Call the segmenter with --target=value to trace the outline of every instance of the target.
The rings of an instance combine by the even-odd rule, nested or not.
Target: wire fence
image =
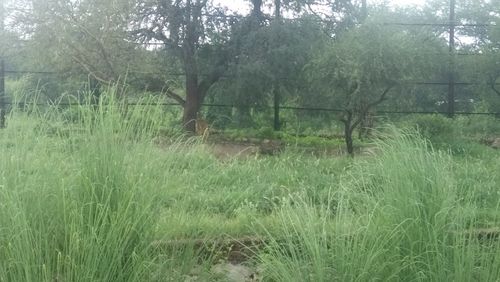
[[[63,102],[50,101],[45,103],[35,102],[4,102],[4,105],[13,107],[25,108],[30,106],[45,107],[73,107],[86,105],[78,102],[71,103]],[[334,113],[342,113],[346,111],[344,109],[336,108],[306,107],[284,106],[280,106],[279,109],[282,110],[319,112]],[[272,110],[275,106],[257,105],[225,104],[218,104],[202,103],[200,106],[210,108],[228,108],[232,109],[237,108],[244,108],[267,109]],[[377,110],[377,114],[400,115],[409,115],[413,114],[422,115],[431,115],[440,114],[445,115],[448,113],[444,111],[400,111],[396,110],[392,111],[388,110]],[[166,106],[179,107],[179,103],[159,102],[150,103],[138,102],[132,102],[128,101],[124,104],[127,106]],[[456,115],[469,115],[500,116],[500,112],[470,112],[464,111],[462,112],[455,112]],[[103,107],[110,104],[102,103]]]
[[[278,115],[277,120],[273,120],[272,123],[278,122],[283,123],[283,114],[280,112],[287,112],[302,113],[302,117],[309,114],[340,114],[344,112],[343,108],[310,106],[294,106],[283,104],[279,104],[278,106],[262,104],[256,105],[257,104],[226,103],[204,103],[200,105],[208,111],[219,108],[231,110],[241,108],[251,108],[258,111],[269,112],[277,109]],[[31,103],[25,102],[14,102],[7,100],[3,94],[0,98],[1,107],[0,122],[4,122],[6,109],[11,107],[24,108],[30,105],[40,107],[50,106],[53,107],[73,107],[81,105],[79,102],[67,102],[59,100],[55,101],[48,100],[44,102],[35,102]],[[396,115],[400,116],[407,115],[433,115],[437,114],[444,115],[449,115],[449,111],[441,108],[441,110],[437,109],[429,110],[420,110],[382,109],[376,110],[376,115]],[[61,73],[50,71],[8,70],[7,71],[3,65],[4,72],[0,71],[0,89],[3,89],[2,93],[5,93],[5,78],[11,75],[18,76],[28,75],[57,76]],[[422,86],[437,87],[445,87],[450,85],[450,82],[444,81],[401,81],[399,85],[414,87]],[[453,115],[466,116],[489,116],[500,117],[500,112],[475,111],[465,110],[454,111]],[[166,101],[150,103],[131,101],[126,102],[126,106],[152,106],[156,105],[168,107],[179,107],[180,104]],[[452,86],[459,87],[467,87],[476,86],[480,87],[487,86],[484,82],[474,81],[454,81]],[[175,76],[183,76],[186,74],[179,72],[159,72],[157,73],[151,72],[151,74],[159,74]],[[233,79],[238,77],[229,75],[224,78]],[[442,103],[446,105],[447,101],[440,101]],[[500,85],[500,83],[496,83],[493,85]],[[445,90],[441,90],[444,95]]]

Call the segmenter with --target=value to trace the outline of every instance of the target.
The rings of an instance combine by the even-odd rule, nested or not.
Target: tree
[[[229,56],[228,69],[229,79],[217,83],[219,87],[213,89],[217,91],[213,97],[217,102],[235,105],[235,121],[241,126],[253,125],[251,113],[252,108],[262,109],[273,103],[284,104],[300,95],[300,91],[304,89],[303,68],[309,61],[315,49],[331,36],[340,34],[349,24],[354,22],[355,7],[351,1],[271,1],[274,6],[273,15],[266,14],[261,10],[262,0],[251,0],[252,9],[250,14],[233,26],[228,42]],[[326,26],[319,15],[315,12],[313,6],[317,4],[322,4],[332,10],[327,13],[334,19],[339,18],[339,22],[331,26]],[[281,17],[283,13],[288,14],[295,13],[293,18]],[[280,124],[275,124],[276,129]]]
[[[500,87],[498,87],[498,83],[500,79],[500,26],[500,13],[495,13],[496,18],[493,21],[497,24],[491,28],[489,40],[488,44],[485,46],[484,51],[486,55],[493,59],[488,60],[488,64],[486,65],[488,70],[488,83],[492,90],[500,97]]]
[[[128,58],[133,57],[134,45],[127,41],[127,30],[129,7],[125,1],[84,0],[78,1],[56,1],[32,0],[27,3],[32,9],[18,17],[25,27],[25,34],[29,36],[40,52],[45,52],[38,57],[44,58],[48,57],[52,59],[52,66],[63,72],[71,71],[90,74],[94,78],[105,83],[116,81],[120,76],[125,74],[128,67]],[[75,71],[75,65],[81,69]],[[50,51],[52,56],[47,56]]]
[[[269,17],[262,12],[262,0],[250,0],[251,8],[250,14],[232,25],[228,36],[227,47],[228,53],[227,72],[230,76],[226,80],[218,83],[218,87],[214,88],[215,95],[211,98],[212,102],[220,102],[235,105],[236,109],[236,122],[241,126],[247,126],[251,124],[251,107],[264,104],[264,95],[267,87],[269,75],[264,66],[264,58],[269,42],[269,38],[262,36],[262,32],[266,27],[266,22]]]
[[[497,18],[494,21],[496,25],[491,27],[488,36],[487,43],[481,46],[481,55],[473,56],[468,61],[467,69],[469,70],[469,76],[476,81],[482,82],[482,87],[475,87],[474,91],[478,94],[477,97],[483,101],[483,106],[487,107],[489,111],[498,112],[500,107],[500,29],[498,26],[500,23],[500,14],[496,13]]]
[[[362,121],[368,112],[381,103],[387,100],[403,81],[415,76],[416,55],[419,44],[413,40],[405,32],[392,29],[373,22],[368,22],[353,29],[319,52],[313,61],[308,65],[307,70],[313,96],[308,98],[327,99],[330,104],[341,111],[337,118],[343,123],[345,140],[348,153],[352,155],[354,151],[352,134]]]
[[[219,25],[224,15],[219,11],[208,6],[208,0],[179,0],[171,1],[151,0],[147,1],[136,1],[134,8],[137,15],[135,21],[134,34],[145,42],[159,42],[163,43],[171,55],[175,56],[181,62],[185,77],[185,98],[171,89],[166,89],[167,95],[178,102],[183,108],[183,125],[186,131],[194,133],[197,116],[203,102],[211,86],[222,76],[224,71],[225,57],[222,48],[213,47],[211,39],[216,39],[214,44],[218,43],[216,38],[208,38],[210,27]],[[200,62],[200,53],[210,54],[209,59],[218,58],[211,64],[202,66]],[[220,17],[215,14],[220,12]]]
[[[26,38],[25,51],[29,59],[24,59],[24,68],[29,70],[55,72],[59,73],[61,79],[54,83],[52,76],[52,89],[47,93],[53,98],[65,92],[73,93],[78,90],[89,89],[89,81],[95,90],[101,85],[124,85],[125,77],[130,74],[137,64],[135,58],[140,57],[142,51],[137,44],[129,39],[128,27],[130,19],[130,7],[127,1],[85,0],[71,1],[21,0],[22,4],[13,9],[13,22],[22,33],[22,37]],[[125,87],[119,87],[119,94],[124,94]]]
[[[326,38],[317,22],[304,19],[304,21],[286,21],[278,26],[271,24],[262,26],[247,33],[237,33],[230,42],[232,53],[228,71],[235,77],[226,82],[226,90],[221,98],[237,107],[237,118],[241,125],[251,125],[250,109],[254,107],[260,108],[267,107],[277,93],[284,103],[293,96],[304,86],[303,73],[303,68],[310,59],[316,46],[320,45]],[[235,38],[239,38],[237,43]]]
[[[499,50],[500,34],[498,27],[500,16],[498,12],[498,1],[492,1],[482,0],[472,1],[469,0],[465,1],[457,1],[457,22],[468,24],[468,26],[458,26],[458,32],[457,41],[463,43],[459,45],[458,52],[465,55],[461,56],[455,56],[456,68],[456,74],[460,82],[472,82],[471,86],[462,86],[458,88],[462,93],[462,97],[458,97],[457,101],[466,106],[464,110],[488,111],[497,112],[500,105],[500,88],[498,85],[500,82]]]

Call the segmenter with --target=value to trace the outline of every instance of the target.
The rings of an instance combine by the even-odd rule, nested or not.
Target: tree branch
[[[110,82],[109,79],[104,78],[98,74],[97,73],[96,71],[92,70],[92,66],[90,66],[84,62],[85,61],[81,59],[76,55],[71,55],[72,59],[78,64],[86,71],[88,72],[88,74],[98,81],[102,83],[108,84]]]
[[[162,92],[164,92],[166,96],[176,101],[180,106],[184,107],[186,103],[185,99],[181,97],[181,96],[174,92],[168,87],[167,87],[163,89],[162,88]]]
[[[96,70],[100,67],[88,62],[92,62],[90,54],[95,50],[89,50],[81,44],[82,48],[78,48],[71,40],[65,40],[62,42],[77,54],[69,54],[74,60],[92,76],[97,80],[106,83],[117,78],[116,72],[107,50],[102,41],[85,26],[81,24],[79,19],[75,16],[74,7],[60,7],[63,14],[52,13],[52,15],[60,20],[63,24],[67,24],[75,26],[80,31],[96,43],[97,52],[100,56],[99,61],[103,61],[108,69],[109,73],[105,73]]]
[[[361,123],[364,118],[364,114],[362,118],[361,115],[359,118],[355,120],[355,121],[351,126],[351,130],[353,130]]]
[[[496,94],[500,96],[500,90],[496,88],[495,83],[496,85],[496,81],[498,78],[499,77],[495,78],[492,76],[490,76],[490,86],[491,88]]]
[[[214,84],[219,80],[222,75],[223,74],[219,71],[216,71],[211,74],[211,75],[204,79],[199,83],[199,91],[201,96],[201,100],[203,100],[206,96],[208,92],[208,91],[212,86]]]
[[[493,84],[492,83],[491,88],[496,94],[500,96],[500,90],[495,87],[495,84]]]
[[[79,27],[90,37],[92,38],[97,45],[97,49],[98,49],[105,64],[108,68],[109,72],[110,71],[113,78],[116,79],[118,76],[112,62],[111,63],[110,57],[108,53],[108,51],[101,40],[91,33],[88,29],[83,26]]]
[[[351,129],[355,129],[364,119],[365,118],[368,111],[373,107],[381,103],[385,100],[388,93],[395,85],[393,84],[389,86],[388,86],[379,97],[379,98],[371,103],[367,104],[362,110],[359,117],[358,117],[352,125]]]
[[[379,97],[378,99],[371,103],[367,104],[363,112],[364,113],[368,112],[370,109],[371,108],[381,103],[385,100],[388,93],[395,85],[393,84],[389,86],[388,86]]]
[[[348,124],[352,121],[352,111],[351,111],[347,109],[346,109],[344,110],[347,115],[347,117],[343,117],[339,119],[340,121],[344,123],[347,128]]]
[[[152,28],[141,28],[131,31],[131,35],[139,39],[140,38],[142,37],[143,41],[148,41],[152,39],[154,39],[162,42],[166,44],[172,43],[171,42],[164,34],[153,31],[154,27],[150,27]]]

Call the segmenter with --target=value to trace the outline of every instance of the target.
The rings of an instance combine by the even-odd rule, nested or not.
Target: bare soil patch
[[[222,143],[215,143],[207,145],[210,152],[212,152],[217,158],[222,159],[227,159],[235,157],[241,158],[245,158],[258,155],[261,149],[256,145],[250,144],[243,144],[224,142]]]

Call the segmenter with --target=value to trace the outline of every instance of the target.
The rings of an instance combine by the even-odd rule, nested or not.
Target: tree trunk
[[[360,120],[354,121],[354,116],[353,112],[349,111],[345,111],[345,117],[341,120],[344,124],[344,136],[347,150],[348,154],[352,157],[354,157],[354,155],[353,136],[352,135],[354,130],[357,126],[359,124]]]
[[[183,117],[183,124],[184,130],[190,133],[196,133],[196,121],[197,117],[201,104],[201,99],[199,90],[198,85],[198,79],[197,75],[193,74],[186,74],[186,101],[184,106]]]
[[[256,19],[260,22],[260,20],[262,16],[262,7],[263,1],[261,0],[253,0],[251,1],[253,6],[251,14],[252,17]]]
[[[347,151],[350,156],[353,157],[354,155],[353,136],[352,138],[353,129],[349,121],[344,123],[344,129],[345,133],[344,133]]]
[[[192,5],[191,0],[188,0],[185,7],[187,15],[189,15],[185,28],[186,29],[182,46],[184,66],[184,68],[186,75],[186,97],[184,106],[183,119],[182,119],[184,130],[189,133],[196,134],[196,121],[202,100],[200,94],[198,76],[198,68],[196,56],[196,43],[198,42],[199,38],[197,27],[199,18],[201,11],[201,6]]]

